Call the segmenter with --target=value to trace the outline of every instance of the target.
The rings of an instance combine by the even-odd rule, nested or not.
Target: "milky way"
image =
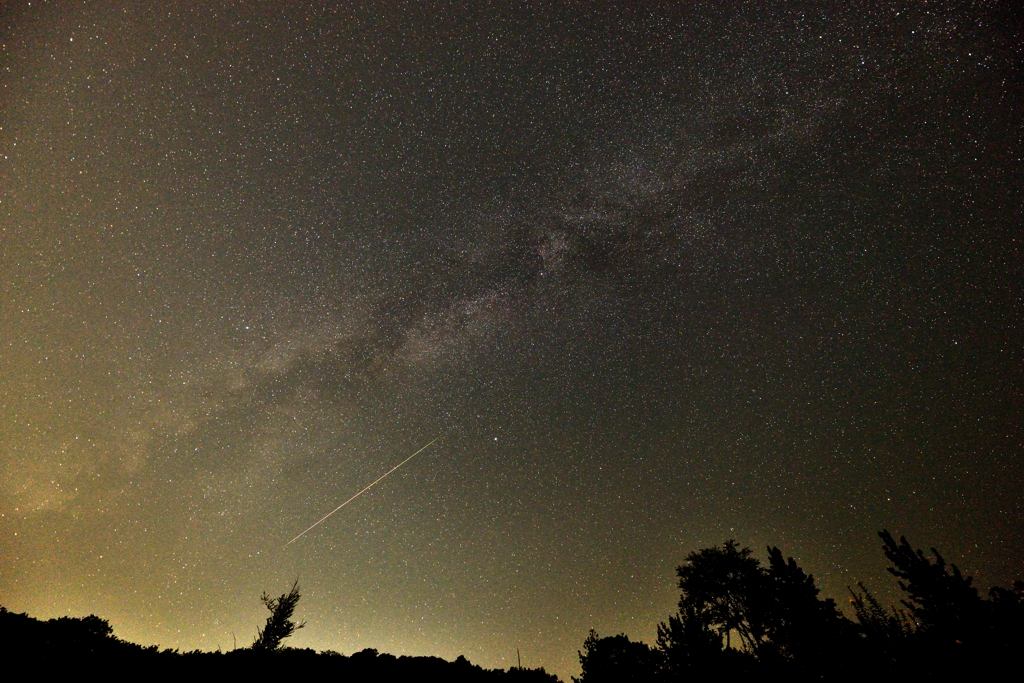
[[[649,640],[675,606],[674,567],[692,550],[734,538],[760,552],[768,542],[795,556],[842,603],[846,586],[863,579],[879,596],[895,597],[874,532],[883,527],[939,549],[988,586],[1018,577],[1024,540],[1022,513],[1022,101],[1020,16],[1006,3],[848,4],[602,3],[580,5],[344,3],[86,4],[23,2],[2,5],[0,130],[0,604],[38,616],[101,614],[123,638],[187,649],[248,644],[262,618],[259,594],[302,584],[298,646],[466,657],[485,666],[542,665],[568,678],[588,628]],[[281,548],[299,530],[441,432],[448,436],[294,544]]]

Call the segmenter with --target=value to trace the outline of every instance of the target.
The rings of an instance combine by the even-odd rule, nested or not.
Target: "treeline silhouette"
[[[1024,582],[1016,581],[1011,588],[992,587],[983,598],[971,580],[932,547],[931,556],[882,530],[882,548],[904,597],[899,607],[883,607],[862,583],[850,590],[852,619],[844,615],[831,598],[822,598],[813,578],[776,547],[769,547],[766,564],[733,541],[690,553],[676,571],[681,595],[676,613],[658,626],[655,646],[629,639],[625,634],[603,637],[591,630],[579,654],[582,673],[575,683],[600,683],[753,680],[829,681],[894,680],[987,680],[1019,670],[1024,624]],[[305,625],[292,619],[301,593],[297,580],[288,592],[274,599],[264,593],[261,599],[271,613],[251,646],[226,652],[181,651],[131,643],[116,637],[107,621],[96,616],[41,620],[0,607],[0,652],[40,665],[42,671],[91,671],[167,675],[282,676],[300,673],[385,680],[440,679],[457,683],[555,683],[560,679],[541,668],[484,669],[461,657],[451,662],[435,657],[398,657],[369,648],[347,656],[335,652],[285,647],[284,641]]]
[[[766,565],[734,541],[692,552],[676,570],[681,594],[677,613],[658,625],[656,646],[631,640],[624,634],[602,637],[592,629],[579,654],[582,673],[575,683],[601,683],[639,681],[753,680],[817,680],[840,681],[882,680],[986,680],[1001,676],[1019,677],[1024,627],[1024,582],[1016,581],[1011,588],[992,587],[983,598],[971,580],[932,547],[932,558],[913,548],[903,536],[897,542],[887,530],[879,531],[890,572],[905,595],[899,607],[884,608],[862,583],[850,590],[853,619],[846,617],[831,598],[821,598],[813,577],[802,570],[792,557],[785,559],[778,547],[769,547]]]
[[[117,638],[107,621],[94,615],[81,618],[63,617],[44,621],[0,607],[0,652],[24,662],[33,662],[39,672],[93,672],[122,675],[135,674],[148,677],[178,675],[234,677],[248,675],[256,680],[297,675],[323,675],[360,680],[443,680],[458,683],[559,683],[559,679],[543,669],[516,668],[488,670],[471,663],[462,655],[452,662],[436,657],[394,656],[369,648],[347,656],[335,652],[285,647],[283,641],[305,625],[291,619],[301,594],[296,580],[289,592],[273,599],[264,592],[261,599],[271,613],[250,647],[223,652],[185,651],[140,645]]]

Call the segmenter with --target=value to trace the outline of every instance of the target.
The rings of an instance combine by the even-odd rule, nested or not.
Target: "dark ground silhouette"
[[[1024,582],[1016,581],[1011,588],[992,587],[983,598],[971,580],[933,548],[930,556],[882,530],[883,551],[905,596],[900,607],[884,608],[863,584],[850,589],[853,619],[845,617],[831,598],[821,598],[815,580],[776,547],[769,547],[767,564],[733,541],[690,553],[676,571],[681,592],[677,613],[659,625],[656,645],[631,640],[624,634],[602,637],[592,629],[579,653],[582,672],[576,683],[713,680],[981,680],[1017,670],[1024,627]],[[135,644],[116,638],[108,621],[93,615],[81,618],[65,617],[44,621],[0,607],[0,651],[19,661],[31,661],[47,672],[61,671],[213,676],[326,675],[369,680],[441,680],[457,682],[515,682],[554,683],[560,679],[541,669],[486,670],[461,657],[452,662],[435,657],[397,657],[368,649],[349,655],[285,647],[282,642],[305,624],[291,619],[301,595],[297,582],[279,598],[261,597],[271,614],[251,647],[227,652],[183,652]]]
[[[117,638],[106,620],[93,615],[81,618],[65,617],[44,621],[0,607],[0,651],[12,661],[32,662],[34,670],[50,674],[61,672],[115,674],[135,674],[148,677],[190,675],[204,678],[252,676],[254,680],[265,680],[269,677],[319,675],[332,676],[336,680],[440,680],[460,683],[557,683],[560,679],[542,669],[488,670],[473,664],[462,656],[451,662],[435,657],[398,657],[368,649],[346,656],[334,652],[282,647],[266,648],[265,636],[268,627],[262,629],[254,647],[225,652],[179,651],[135,644]],[[265,600],[272,613],[268,623],[277,616],[275,600]],[[297,586],[286,596],[297,595]]]

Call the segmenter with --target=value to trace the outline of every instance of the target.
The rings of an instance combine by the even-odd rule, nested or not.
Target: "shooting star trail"
[[[306,529],[283,546],[286,547],[294,542],[364,493],[420,453],[437,441],[442,436],[438,436],[380,477],[371,483]]]

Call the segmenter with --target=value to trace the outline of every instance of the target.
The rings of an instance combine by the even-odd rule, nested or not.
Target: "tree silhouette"
[[[768,547],[768,566],[763,565],[745,548],[730,540],[719,546],[692,552],[677,570],[681,592],[678,614],[658,626],[658,646],[663,658],[663,669],[673,677],[710,675],[724,667],[734,670],[754,670],[756,666],[803,675],[816,675],[828,671],[843,649],[857,639],[857,628],[840,613],[832,599],[821,599],[813,577],[802,570],[793,558],[784,559],[778,547]],[[739,637],[738,649],[732,644],[730,635],[734,631]]]
[[[657,627],[656,670],[651,672],[643,643],[633,643],[624,635],[602,639],[592,630],[579,657],[585,673],[577,683],[638,680],[669,681],[702,679],[737,680],[758,676],[772,680],[969,680],[994,679],[998,673],[1019,669],[1020,642],[1024,639],[1024,581],[1015,581],[1010,588],[993,587],[983,600],[971,580],[933,548],[931,557],[884,530],[879,533],[891,572],[906,595],[902,608],[885,608],[861,583],[858,591],[850,590],[856,623],[843,616],[832,599],[823,599],[813,577],[775,547],[770,545],[764,565],[734,541],[691,552],[677,569],[680,596],[678,612]]]
[[[574,683],[626,683],[632,681],[650,681],[658,669],[657,653],[644,643],[632,641],[623,634],[601,638],[595,630],[591,629],[584,643],[584,652],[578,652],[582,671],[579,679],[573,678]]]
[[[260,599],[271,612],[263,629],[258,629],[257,637],[250,649],[258,651],[280,651],[283,640],[291,636],[295,631],[304,627],[306,622],[296,624],[292,619],[295,608],[300,598],[300,593],[297,578],[290,591],[277,598],[271,598],[264,592]]]
[[[768,547],[769,565],[765,573],[765,597],[755,602],[764,612],[758,616],[764,625],[770,647],[762,649],[761,656],[768,656],[766,650],[781,661],[794,664],[799,668],[824,669],[830,660],[834,660],[838,650],[854,637],[855,630],[852,624],[844,618],[831,598],[821,599],[813,576],[804,572],[792,557],[785,559],[778,547]]]
[[[723,650],[723,638],[712,627],[709,610],[700,610],[692,605],[681,606],[678,614],[669,616],[668,623],[660,623],[657,628],[657,644],[662,657],[662,668],[670,677],[697,676],[709,673],[719,660]]]
[[[848,587],[852,597],[850,603],[853,608],[867,654],[875,659],[876,666],[890,668],[904,657],[909,643],[915,632],[916,625],[910,614],[904,609],[894,607],[884,608],[863,583],[858,582],[859,593]]]
[[[907,593],[908,599],[900,601],[908,608],[918,624],[922,634],[930,638],[944,641],[948,644],[966,642],[984,618],[984,603],[972,583],[972,577],[963,575],[955,564],[947,565],[943,557],[935,548],[931,549],[935,557],[934,562],[927,558],[922,550],[914,550],[905,537],[901,537],[898,544],[886,529],[878,533],[884,543],[883,547],[886,557],[894,564],[887,570],[898,578],[900,588]]]
[[[707,548],[691,553],[677,570],[681,595],[679,606],[681,615],[698,614],[707,620],[707,624],[726,640],[726,647],[731,647],[731,634],[734,630],[740,636],[743,647],[756,654],[766,637],[766,629],[760,617],[763,610],[756,602],[762,598],[763,578],[759,561],[751,556],[753,552],[748,548],[740,548],[734,540],[728,540],[720,547]]]

